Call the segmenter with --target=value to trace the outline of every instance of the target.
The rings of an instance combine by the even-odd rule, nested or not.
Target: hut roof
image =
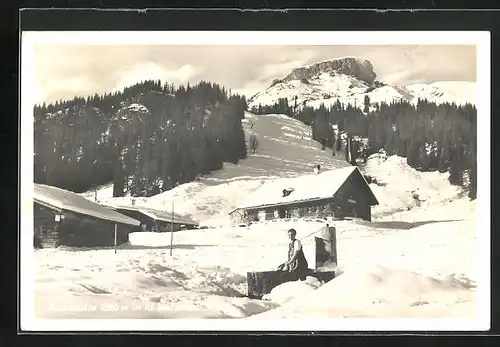
[[[193,225],[197,226],[200,224],[193,220],[188,217],[180,215],[175,212],[172,216],[172,212],[158,210],[142,206],[126,205],[118,205],[113,207],[111,207],[119,211],[122,210],[139,212],[155,220],[168,222],[172,222],[172,218],[174,223],[180,224]]]
[[[64,210],[73,212],[112,222],[130,225],[140,225],[140,222],[135,219],[131,218],[111,209],[93,202],[73,192],[59,188],[51,186],[39,184],[34,184],[34,202],[35,202],[53,209],[62,211]]]
[[[271,181],[265,184],[249,198],[248,204],[244,207],[240,207],[230,212],[231,213],[242,208],[246,209],[257,208],[280,205],[285,205],[302,202],[314,201],[331,198],[336,194],[339,189],[352,174],[356,172],[360,174],[366,184],[366,188],[372,196],[372,205],[379,204],[371,189],[357,166],[349,166],[343,168],[326,171],[321,173],[302,176],[288,179]],[[287,196],[283,196],[283,189],[291,191]]]

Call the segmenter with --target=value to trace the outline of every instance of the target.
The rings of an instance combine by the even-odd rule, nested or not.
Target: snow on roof
[[[140,225],[140,222],[134,219],[117,212],[113,210],[93,202],[73,192],[55,187],[41,184],[34,184],[34,202],[57,209],[70,211],[90,216],[100,219],[128,225]]]
[[[122,210],[135,211],[143,214],[155,220],[170,222],[172,221],[172,212],[166,211],[162,211],[142,206],[122,205],[118,205],[114,207],[118,210]],[[199,225],[199,223],[185,216],[180,215],[176,213],[173,213],[173,219],[174,223],[180,224],[195,225]]]
[[[338,190],[347,179],[354,171],[359,170],[356,166],[350,166],[342,168],[328,171],[316,174],[307,175],[288,179],[275,180],[265,184],[251,197],[248,203],[245,207],[242,206],[238,208],[247,208],[274,205],[304,201],[315,200],[333,197]],[[288,196],[283,196],[283,189],[294,189]]]

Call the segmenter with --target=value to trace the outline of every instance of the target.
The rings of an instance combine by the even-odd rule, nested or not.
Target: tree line
[[[396,155],[406,157],[408,165],[420,171],[430,171],[449,172],[449,180],[451,184],[467,187],[470,198],[476,198],[477,190],[477,111],[474,105],[469,104],[461,105],[450,103],[437,104],[426,100],[419,100],[415,105],[405,100],[372,105],[367,95],[362,106],[343,105],[339,100],[329,107],[321,105],[317,108],[305,106],[298,109],[288,103],[287,99],[281,99],[273,105],[254,109],[255,112],[267,113],[270,109],[274,113],[284,113],[312,127],[313,139],[321,143],[324,148],[331,148],[334,154],[344,149],[347,160],[354,165],[359,157],[364,158],[382,149],[389,155]],[[345,134],[346,141],[342,141],[339,135]],[[364,139],[368,142],[364,146],[360,139]]]
[[[34,178],[36,183],[43,183],[78,192],[83,192],[103,184],[114,182],[113,196],[122,196],[128,192],[133,196],[150,196],[170,189],[180,184],[192,181],[200,176],[222,168],[224,162],[236,163],[247,156],[247,151],[242,121],[246,107],[246,98],[232,93],[220,85],[203,81],[193,86],[163,84],[159,81],[148,80],[129,87],[119,92],[91,96],[87,98],[76,97],[72,100],[59,101],[53,104],[35,105],[34,110]]]

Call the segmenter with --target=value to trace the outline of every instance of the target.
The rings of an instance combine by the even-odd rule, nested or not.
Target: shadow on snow
[[[144,245],[140,245],[122,244],[117,246],[117,252],[125,250],[159,250],[163,249],[166,250],[170,250],[170,245],[152,246]],[[62,246],[57,249],[70,252],[97,251],[105,250],[108,251],[113,251],[115,247],[74,247]],[[173,250],[178,249],[182,249],[193,250],[202,247],[214,247],[218,245],[207,244],[203,244],[199,245],[195,244],[174,244],[172,247]]]
[[[397,221],[390,221],[370,222],[360,221],[359,224],[367,225],[374,228],[393,229],[398,229],[407,230],[411,229],[425,225],[435,223],[444,223],[460,221],[464,219],[456,219],[452,220],[433,220],[413,222]]]

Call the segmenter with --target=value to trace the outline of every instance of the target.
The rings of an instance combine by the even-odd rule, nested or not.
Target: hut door
[[[357,207],[356,200],[349,198],[348,201],[348,215],[351,217],[357,218],[357,214],[356,207]]]
[[[265,221],[266,219],[266,212],[264,211],[259,211],[258,216],[259,221]]]
[[[43,224],[40,227],[40,244],[42,248],[55,248],[59,246],[59,235],[55,227]]]
[[[285,218],[286,216],[285,211],[284,209],[280,209],[278,210],[279,218]]]

